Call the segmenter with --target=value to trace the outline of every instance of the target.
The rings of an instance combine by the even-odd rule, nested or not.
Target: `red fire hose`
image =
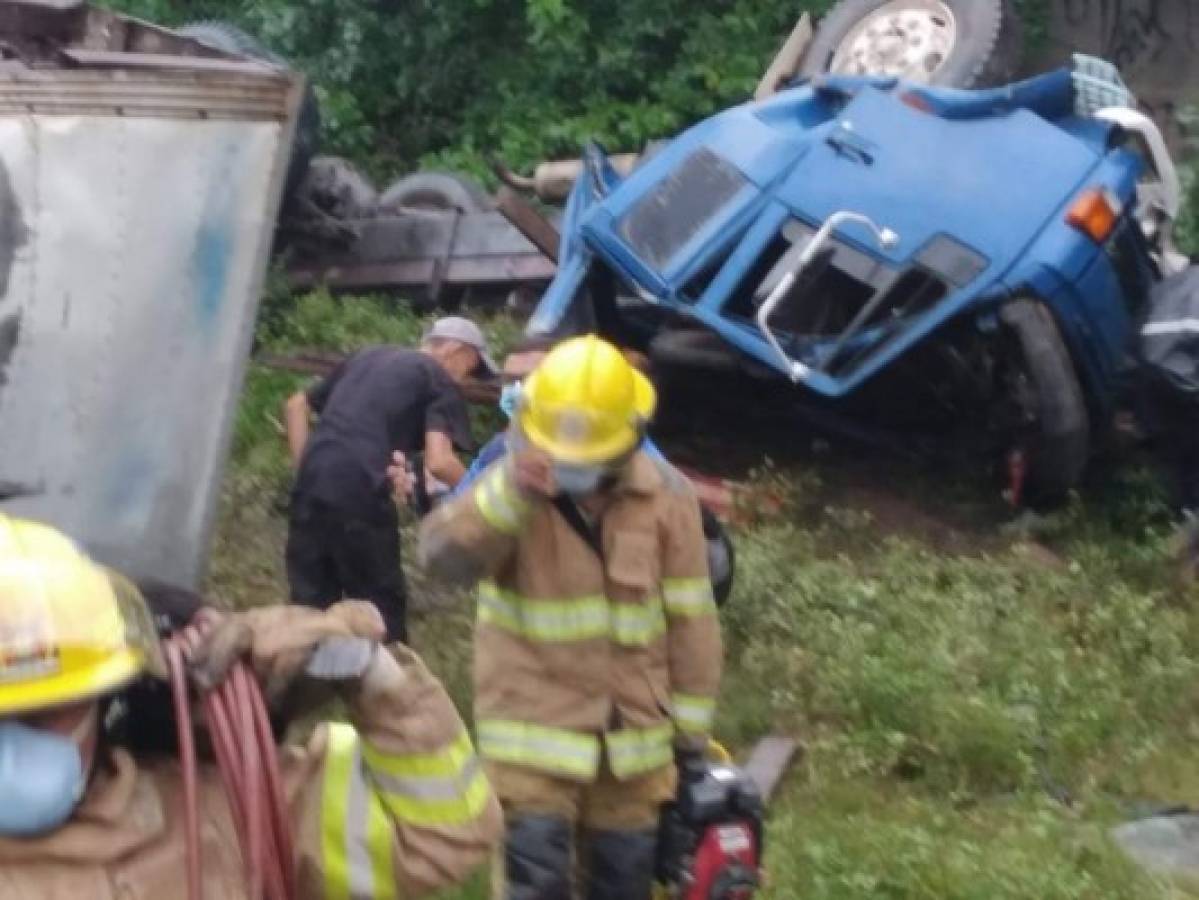
[[[296,894],[293,848],[288,814],[278,767],[277,750],[261,691],[247,664],[238,661],[221,684],[202,694],[202,712],[242,848],[250,900],[291,900]],[[203,899],[197,759],[187,679],[187,666],[213,622],[199,619],[164,642],[176,715],[184,792],[188,890],[191,900]]]

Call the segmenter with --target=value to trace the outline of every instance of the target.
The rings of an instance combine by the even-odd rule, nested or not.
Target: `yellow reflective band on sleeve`
[[[413,825],[427,827],[463,825],[477,818],[485,809],[491,790],[467,733],[463,731],[453,743],[441,751],[424,754],[388,754],[363,742],[362,754],[370,778],[387,808],[396,818]]]
[[[671,724],[644,729],[625,729],[607,733],[605,737],[609,764],[614,775],[620,779],[626,779],[670,764],[673,759],[672,739],[674,730]]]
[[[580,778],[593,778],[598,770],[599,756],[599,743],[596,738],[570,731],[507,720],[481,720],[478,726],[479,750],[486,759],[526,766]]]
[[[549,643],[579,641],[606,638],[625,646],[646,646],[665,633],[666,623],[660,600],[655,596],[647,603],[609,603],[605,597],[594,595],[562,600],[528,598],[500,588],[492,580],[483,580],[479,587],[478,620],[536,642]]]
[[[518,606],[505,599],[501,592],[490,579],[479,583],[477,615],[479,621],[523,636],[524,632]]]
[[[663,598],[666,611],[668,615],[684,617],[714,615],[717,611],[709,578],[663,579]]]
[[[499,588],[492,580],[480,582],[478,620],[540,642],[566,642],[608,637],[609,629],[609,612],[607,600],[601,596],[587,596],[566,600],[532,600]]]
[[[503,465],[499,465],[483,478],[474,491],[474,498],[480,512],[486,522],[494,529],[502,534],[513,535],[519,531],[523,518],[529,507],[512,486]]]
[[[384,804],[377,795],[370,793],[367,798],[367,819],[366,836],[367,854],[372,868],[372,885],[370,893],[363,896],[372,900],[399,900],[398,885],[393,868],[394,864],[392,849],[395,831],[393,821],[384,808]]]
[[[610,637],[616,643],[627,646],[645,647],[666,633],[666,622],[660,598],[653,596],[645,604],[611,603],[611,620]]]
[[[715,711],[715,701],[711,698],[675,693],[672,697],[673,716],[675,723],[680,730],[685,732],[702,734],[710,731]]]
[[[332,723],[329,727],[328,747],[324,775],[324,785],[321,806],[322,870],[324,875],[326,900],[350,900],[349,864],[346,830],[346,798],[348,793],[356,739],[352,734],[347,737],[341,727]]]
[[[325,900],[393,900],[398,896],[392,858],[393,826],[379,800],[373,793],[364,775],[360,741],[356,729],[343,723],[332,723],[328,726],[328,743],[321,808],[321,867],[324,874]]]

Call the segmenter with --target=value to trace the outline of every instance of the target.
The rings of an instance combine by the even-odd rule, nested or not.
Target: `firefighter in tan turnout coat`
[[[140,593],[130,583],[89,562],[70,541],[48,527],[0,516],[0,900],[76,900],[183,900],[187,895],[183,778],[177,759],[138,757],[106,740],[102,710],[109,696],[160,663],[155,629]],[[280,769],[295,842],[295,859],[283,861],[297,873],[297,899],[373,900],[420,897],[461,880],[488,857],[501,828],[500,810],[474,755],[471,741],[448,696],[415,655],[399,645],[390,651],[377,646],[367,670],[345,692],[350,722],[321,724],[310,741],[282,751]],[[370,603],[344,602],[324,611],[279,606],[225,617],[195,660],[200,670],[215,675],[242,646],[224,638],[242,635],[248,640],[247,654],[261,678],[282,679],[297,671],[317,644],[329,637],[382,638],[384,623]],[[232,812],[214,765],[200,766],[198,792],[205,898],[234,900],[250,896]]]
[[[674,752],[705,747],[721,671],[722,646],[708,574],[699,506],[687,480],[666,463],[653,460],[638,449],[656,401],[653,387],[612,345],[590,335],[558,345],[524,384],[506,456],[492,465],[472,490],[442,507],[423,524],[421,552],[432,573],[459,583],[479,581],[475,660],[476,718],[479,748],[505,812],[507,828],[504,874],[496,894],[509,900],[565,900],[571,896],[574,834],[580,828],[580,863],[589,900],[645,900],[651,894],[656,824],[660,805],[673,797],[676,781]]]

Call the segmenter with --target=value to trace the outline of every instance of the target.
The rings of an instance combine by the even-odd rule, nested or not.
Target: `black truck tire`
[[[923,62],[923,75],[918,77],[909,73],[906,77],[935,85],[962,88],[983,87],[1013,81],[1021,62],[1023,43],[1020,21],[1008,0],[840,0],[818,24],[801,66],[801,75],[809,77],[834,71],[846,72],[837,54],[849,40],[870,40],[857,29],[866,21],[886,8],[900,14],[908,10],[927,19],[940,34],[953,34],[947,56],[930,52]],[[862,74],[900,74],[885,69]]]
[[[321,124],[319,103],[311,82],[307,82],[301,103],[283,194],[285,204],[292,198],[304,179],[311,161],[318,153]],[[206,20],[187,24],[177,30],[178,34],[195,40],[221,52],[237,54],[284,68],[290,68],[288,62],[242,30],[226,22]]]
[[[1001,320],[1009,336],[1023,384],[1031,426],[1024,437],[1027,460],[1026,495],[1033,504],[1050,504],[1062,501],[1080,481],[1088,462],[1090,450],[1090,420],[1084,395],[1071,357],[1052,312],[1043,302],[1030,298],[1019,298],[1006,304],[1001,311]]]
[[[402,208],[447,210],[456,209],[464,213],[485,211],[491,207],[491,200],[483,187],[467,178],[455,174],[440,172],[417,172],[401,178],[384,190],[378,201],[379,214],[393,214]]]
[[[375,214],[378,203],[378,192],[368,177],[349,161],[340,157],[318,156],[311,160],[297,196],[319,210],[341,221],[369,218]]]

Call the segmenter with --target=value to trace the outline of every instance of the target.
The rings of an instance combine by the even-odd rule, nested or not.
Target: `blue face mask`
[[[84,792],[85,779],[80,751],[73,739],[10,720],[0,722],[0,836],[20,838],[37,836],[56,829],[70,817]]]
[[[499,407],[509,420],[514,416],[517,406],[521,391],[521,382],[514,382],[503,386],[499,401]]]

